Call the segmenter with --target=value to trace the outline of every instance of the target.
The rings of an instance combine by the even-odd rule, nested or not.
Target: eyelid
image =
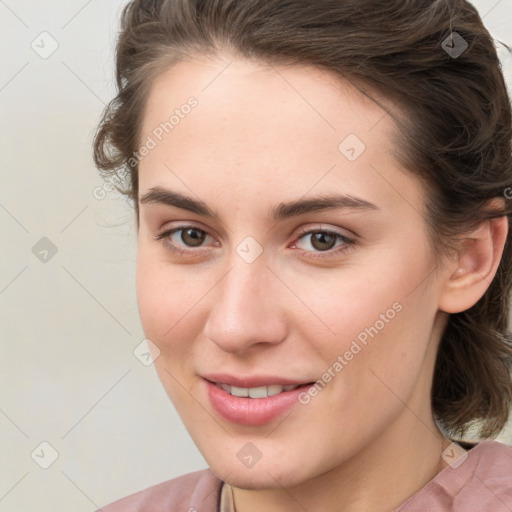
[[[340,232],[340,228],[335,228],[327,227],[323,224],[319,226],[311,226],[311,225],[304,227],[296,234],[293,242],[292,243],[292,248],[296,246],[297,242],[306,235],[311,235],[320,232],[331,234],[336,238],[336,241],[341,240],[343,243],[330,249],[323,251],[308,250],[297,248],[297,250],[302,251],[302,254],[307,254],[309,259],[328,259],[342,256],[349,250],[354,249],[357,243],[355,235],[348,236],[344,233]]]
[[[172,251],[184,253],[188,253],[197,252],[203,247],[201,246],[196,248],[184,246],[178,246],[183,248],[172,247],[172,244],[166,242],[166,238],[167,238],[179,231],[189,229],[195,229],[204,233],[208,237],[214,238],[207,230],[200,227],[191,223],[186,224],[180,224],[176,226],[167,227],[162,229],[155,236],[155,240],[162,241],[167,248]]]
[[[295,234],[295,239],[299,238],[305,234],[313,232],[327,232],[335,234],[355,242],[358,237],[355,233],[345,228],[336,227],[332,227],[323,223],[310,225],[300,228],[296,235]]]
[[[331,249],[324,251],[313,251],[297,248],[305,253],[310,254],[310,258],[332,257],[352,247],[356,244],[356,240],[357,236],[354,234],[348,235],[344,233],[340,232],[340,228],[329,227],[324,224],[310,225],[300,228],[298,232],[293,238],[292,248],[303,236],[317,232],[325,232],[333,235],[344,242],[341,247]],[[192,223],[186,223],[162,229],[155,237],[156,240],[163,242],[167,249],[173,252],[183,254],[190,254],[199,253],[204,246],[193,247],[181,246],[176,247],[174,244],[168,243],[164,240],[179,231],[189,229],[195,229],[204,233],[208,237],[214,238],[207,230]]]

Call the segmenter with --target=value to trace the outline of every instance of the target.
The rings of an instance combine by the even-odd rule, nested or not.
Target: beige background
[[[0,224],[4,241],[0,279],[0,301],[3,336],[0,376],[0,512],[85,512],[137,490],[184,473],[205,467],[205,462],[193,444],[162,389],[153,368],[142,364],[132,353],[144,337],[138,319],[134,283],[135,241],[133,218],[126,202],[111,192],[97,200],[102,183],[91,161],[91,141],[101,110],[113,95],[113,46],[122,0],[71,0],[65,1],[0,0],[0,41],[2,46],[0,84]],[[493,35],[512,45],[512,0],[479,0],[476,4]],[[501,439],[512,444],[512,433],[504,433]],[[512,65],[508,55],[507,71],[510,76]]]

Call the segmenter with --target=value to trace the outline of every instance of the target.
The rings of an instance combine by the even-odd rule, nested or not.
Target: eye
[[[209,235],[205,231],[193,226],[181,226],[181,227],[170,229],[158,234],[155,238],[162,241],[163,243],[170,251],[181,254],[186,254],[196,251],[184,249],[183,247],[188,247],[190,248],[199,247]],[[179,243],[183,243],[185,245],[180,247]]]
[[[311,229],[301,231],[293,245],[298,245],[297,241],[306,240],[309,236],[309,242],[304,245],[311,245],[312,250],[300,246],[308,256],[313,258],[334,256],[343,252],[349,249],[355,245],[355,240],[337,231],[322,229]],[[192,254],[197,252],[193,248],[199,248],[208,237],[212,238],[207,232],[195,226],[187,225],[166,230],[154,237],[163,243],[166,248],[172,252],[178,254]],[[335,250],[336,243],[339,243]]]
[[[298,240],[306,240],[309,236],[309,241],[305,244],[310,246],[314,249],[312,250],[305,249],[305,253],[312,257],[327,257],[339,254],[351,248],[356,244],[355,240],[337,231],[321,229],[309,229],[299,233]],[[340,242],[337,248],[335,249],[337,242]]]

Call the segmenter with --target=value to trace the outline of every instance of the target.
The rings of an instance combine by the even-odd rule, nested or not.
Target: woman
[[[225,0],[131,1],[124,10],[117,52],[118,97],[106,109],[94,143],[96,164],[109,178],[120,170],[127,179],[123,192],[134,200],[138,233],[137,292],[141,323],[153,349],[159,378],[210,468],[162,483],[104,507],[103,511],[402,511],[512,511],[512,448],[491,440],[504,426],[512,398],[511,380],[512,342],[507,329],[512,256],[507,220],[512,210],[507,191],[512,183],[511,107],[493,42],[474,8],[465,1]],[[479,431],[480,443],[464,442],[470,427]]]

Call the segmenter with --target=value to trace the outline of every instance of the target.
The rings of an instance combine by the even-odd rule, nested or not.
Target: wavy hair
[[[426,190],[427,222],[434,252],[437,256],[450,247],[455,238],[488,219],[512,214],[512,202],[505,199],[499,212],[485,207],[492,198],[503,198],[512,182],[512,145],[511,106],[493,40],[472,4],[459,0],[133,0],[123,10],[116,56],[117,96],[106,106],[94,140],[94,160],[107,180],[122,173],[119,190],[133,199],[138,226],[138,164],[132,157],[139,146],[139,133],[148,89],[155,75],[193,54],[214,55],[226,48],[243,58],[285,65],[312,65],[349,80],[377,102],[383,96],[399,108],[389,110],[399,129],[395,152],[400,162],[423,182]],[[482,437],[495,437],[506,423],[512,399],[511,371],[512,339],[508,330],[510,289],[512,282],[512,247],[509,233],[497,273],[483,297],[470,309],[450,316],[439,346],[431,393],[433,413],[438,423],[449,435],[463,437],[475,423]]]

